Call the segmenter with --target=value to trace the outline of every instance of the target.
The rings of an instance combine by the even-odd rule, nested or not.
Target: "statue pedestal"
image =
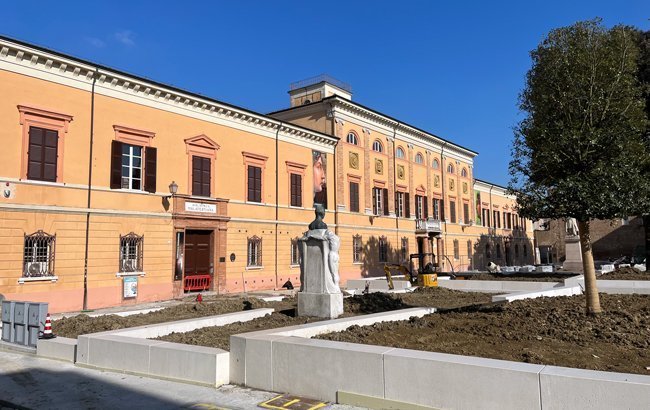
[[[563,270],[570,272],[583,272],[582,255],[580,242],[579,237],[575,237],[567,236],[565,239],[565,250],[566,256],[565,261],[563,264]]]
[[[311,229],[299,241],[299,248],[301,256],[301,288],[298,294],[298,316],[310,316],[326,318],[335,318],[343,313],[343,296],[338,285],[338,248],[339,240],[337,236],[325,229]]]
[[[335,294],[298,292],[298,316],[313,316],[333,319],[336,318],[343,313],[343,296],[341,293]]]

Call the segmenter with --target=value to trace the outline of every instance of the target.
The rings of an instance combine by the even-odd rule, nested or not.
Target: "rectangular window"
[[[472,249],[472,242],[473,241],[469,240],[467,242],[467,254],[469,261],[469,263],[471,263],[472,255],[473,254]]]
[[[396,192],[396,196],[395,201],[396,201],[395,208],[396,216],[399,217],[404,217],[404,193],[402,192]]]
[[[290,177],[291,206],[302,207],[302,177],[300,174],[296,174],[292,173]]]
[[[463,220],[465,224],[469,224],[470,222],[470,217],[469,204],[467,203],[463,203]]]
[[[192,156],[192,195],[199,196],[210,197],[211,193],[210,191],[211,179],[211,162],[210,158],[196,156]]]
[[[493,227],[496,228],[498,227],[499,219],[498,211],[493,211]]]
[[[373,188],[373,214],[376,215],[382,215],[383,213],[383,190],[380,188]]]
[[[445,219],[445,213],[444,200],[440,200],[440,219],[443,220]]]
[[[353,237],[353,262],[356,263],[360,263],[361,261],[362,249],[362,237],[359,235],[357,235]]]
[[[482,220],[483,226],[488,227],[490,226],[490,220],[489,209],[483,208],[482,211]]]
[[[261,197],[262,181],[261,177],[262,171],[260,167],[249,165],[247,170],[248,186],[247,200],[250,202],[262,202]]]
[[[433,218],[437,220],[440,220],[440,199],[434,198],[432,202],[433,214]]]
[[[300,263],[299,245],[298,238],[295,238],[291,240],[291,265],[299,265]]]
[[[451,201],[451,199],[449,203],[450,217],[450,222],[452,223],[456,223],[456,210],[455,201]]]
[[[33,277],[54,276],[54,256],[56,236],[48,234],[40,230],[32,234],[24,236],[24,249],[23,272],[23,277]]]
[[[121,185],[121,189],[129,189],[140,190],[142,187],[142,147],[128,144],[122,144],[122,162]]]
[[[143,260],[143,236],[139,236],[132,232],[127,235],[120,237],[120,255],[119,268],[120,272],[142,272],[143,268],[142,264]]]
[[[351,182],[349,183],[350,189],[350,211],[353,212],[359,212],[359,184],[355,182]]]
[[[453,247],[454,259],[459,259],[459,242],[457,239],[453,241]]]
[[[58,133],[57,131],[35,127],[29,127],[29,134],[28,161],[27,178],[31,180],[39,180],[52,182],[56,182],[57,174],[57,167]]]
[[[401,240],[401,261],[403,262],[407,262],[408,260],[408,238],[404,236]]]
[[[420,195],[415,195],[415,203],[416,219],[423,219],[424,217],[424,208],[423,204],[424,202],[424,198]]]
[[[379,240],[379,261],[380,263],[384,263],[388,261],[388,246],[386,237],[380,237]]]
[[[248,238],[247,261],[247,267],[262,267],[262,241],[260,237],[255,236],[251,238]]]

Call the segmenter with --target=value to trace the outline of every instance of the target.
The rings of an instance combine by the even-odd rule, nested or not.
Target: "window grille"
[[[291,265],[299,265],[300,263],[299,244],[297,236],[296,238],[292,239],[291,242]]]
[[[51,235],[40,230],[32,234],[24,236],[24,250],[23,277],[35,277],[54,276],[54,265],[55,245],[56,235]]]
[[[402,237],[401,240],[401,260],[404,261],[408,261],[408,238],[406,237]]]
[[[262,239],[256,236],[252,236],[254,237],[248,238],[248,248],[247,267],[257,267],[262,266]]]
[[[383,236],[379,238],[379,262],[387,262],[388,260],[388,246],[386,237]]]
[[[362,246],[362,237],[359,235],[355,235],[353,238],[353,262],[357,263],[361,262]]]
[[[143,272],[143,236],[139,236],[132,232],[128,234],[120,237],[120,259],[119,264],[120,272]]]

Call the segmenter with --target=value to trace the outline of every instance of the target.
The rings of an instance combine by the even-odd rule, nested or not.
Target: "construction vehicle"
[[[413,259],[418,259],[420,268],[416,270],[412,268],[410,269],[403,265],[395,264],[388,264],[384,265],[384,270],[388,285],[389,290],[393,290],[394,286],[391,271],[398,271],[413,285],[424,287],[437,287],[438,285],[437,279],[438,265],[435,261],[435,255],[432,253],[418,253],[410,255],[410,265],[413,266]],[[422,262],[427,255],[434,261],[422,266]]]

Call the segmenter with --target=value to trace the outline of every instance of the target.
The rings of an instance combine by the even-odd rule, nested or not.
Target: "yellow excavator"
[[[417,259],[420,261],[420,266],[425,256],[430,256],[433,261],[420,268],[416,272],[415,270],[411,271],[406,266],[397,264],[388,264],[384,265],[384,270],[388,285],[389,290],[393,290],[394,286],[391,271],[398,271],[413,285],[424,287],[438,287],[437,275],[439,268],[437,263],[435,263],[435,255],[431,253],[410,254],[410,260]]]

